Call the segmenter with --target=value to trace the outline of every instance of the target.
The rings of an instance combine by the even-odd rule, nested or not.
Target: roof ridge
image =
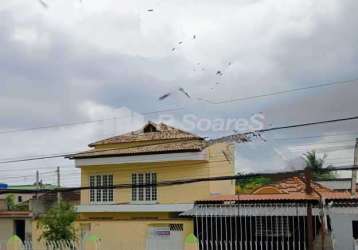
[[[97,141],[93,143],[89,144],[89,147],[93,147],[99,145],[115,144],[124,143],[136,142],[145,141],[159,140],[174,139],[180,139],[184,140],[189,139],[193,139],[204,140],[204,138],[187,131],[174,127],[162,122],[158,124],[149,120],[141,129],[136,130],[118,135]],[[149,124],[153,126],[159,131],[150,131],[146,132],[145,129]]]

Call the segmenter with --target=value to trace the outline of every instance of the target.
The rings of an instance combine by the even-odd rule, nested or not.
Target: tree
[[[313,176],[314,178],[319,179],[324,179],[335,178],[335,174],[333,172],[329,172],[327,171],[323,168],[325,160],[327,156],[326,155],[322,155],[324,156],[320,158],[317,154],[316,151],[312,150],[304,154],[304,158],[306,167],[312,170]]]
[[[15,202],[15,196],[12,194],[8,195],[7,195],[5,199],[6,205],[8,210],[10,211],[15,210],[16,207]]]
[[[272,181],[271,179],[266,177],[259,176],[257,177],[252,177],[236,181],[236,193],[250,193],[259,187],[265,185],[272,183]],[[240,175],[242,174],[237,174]]]
[[[42,228],[42,234],[39,240],[44,239],[47,241],[76,240],[76,231],[73,224],[77,216],[75,210],[73,206],[65,202],[61,202],[54,207],[48,210],[46,214],[39,219],[38,228]]]

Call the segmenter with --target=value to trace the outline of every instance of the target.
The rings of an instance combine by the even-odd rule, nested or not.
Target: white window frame
[[[152,186],[150,187],[132,187],[131,194],[131,203],[134,204],[156,204],[158,199],[158,191],[156,186]],[[144,184],[157,183],[157,173],[151,172],[141,172],[139,173],[132,173],[131,178],[131,183],[134,184],[141,185],[139,184]]]
[[[102,189],[90,189],[89,199],[91,204],[113,204],[114,202],[114,189],[112,188],[106,188]],[[109,186],[113,186],[113,174],[94,174],[89,176],[89,186],[102,186],[107,184]]]

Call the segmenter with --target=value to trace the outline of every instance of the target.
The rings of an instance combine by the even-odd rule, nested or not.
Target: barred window
[[[91,188],[90,191],[90,202],[95,203],[100,203],[113,202],[113,188],[102,188],[104,189]],[[113,175],[98,175],[94,176],[90,176],[90,187],[112,187],[113,185]]]
[[[157,187],[154,185],[155,186],[134,187],[132,189],[132,201],[156,201],[157,199]],[[133,185],[137,185],[156,184],[157,182],[157,177],[156,173],[135,173],[133,174],[132,175],[132,183]]]

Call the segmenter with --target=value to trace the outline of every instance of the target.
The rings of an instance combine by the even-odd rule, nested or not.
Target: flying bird
[[[196,39],[196,35],[193,35],[193,39]]]
[[[165,99],[171,95],[171,93],[167,93],[163,95],[158,98],[159,101],[161,101]]]
[[[223,74],[223,72],[219,70],[216,72],[216,75],[218,75],[222,76]]]
[[[158,98],[159,101],[163,101],[164,100],[173,94],[173,92],[169,92],[163,95]],[[186,97],[191,98],[191,96],[181,87],[176,90],[179,91],[185,95]]]
[[[183,42],[184,41],[180,41],[179,43],[178,41],[178,44],[182,44]]]
[[[146,11],[150,12],[154,12],[154,9],[149,9]]]
[[[48,9],[48,5],[45,1],[41,0],[38,0],[38,1],[41,5],[42,7]]]
[[[178,90],[188,97],[188,98],[192,98],[191,97],[181,86]]]
[[[172,47],[172,51],[175,51],[176,50],[175,46],[173,49]]]

